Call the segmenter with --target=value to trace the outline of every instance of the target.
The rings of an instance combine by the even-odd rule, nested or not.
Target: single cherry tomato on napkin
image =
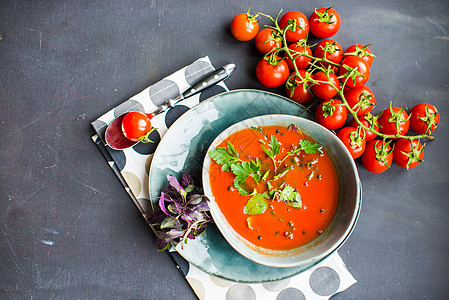
[[[290,26],[285,33],[285,35],[287,42],[296,42],[306,38],[309,32],[309,23],[308,19],[302,12],[296,11],[290,11],[283,15],[280,20],[279,23],[280,28],[283,29],[288,26]]]
[[[146,114],[142,112],[137,111],[133,111],[126,114],[127,115],[123,118],[121,126],[124,136],[128,139],[136,142],[141,141],[146,138],[151,131],[152,131],[150,117]]]
[[[326,8],[322,8],[316,9],[309,19],[310,25],[310,30],[315,37],[324,38],[328,38],[336,34],[340,27],[341,22],[339,14],[331,7]]]
[[[259,32],[258,15],[249,15],[249,9],[247,13],[241,13],[235,16],[231,22],[231,33],[237,40],[242,41],[248,41],[253,39],[257,34]]]

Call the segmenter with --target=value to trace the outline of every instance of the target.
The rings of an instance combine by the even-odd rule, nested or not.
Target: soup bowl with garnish
[[[361,207],[361,186],[356,166],[349,152],[333,132],[310,120],[295,116],[278,114],[255,117],[245,120],[231,126],[218,135],[209,147],[204,161],[202,175],[204,193],[209,199],[210,211],[216,225],[229,244],[242,255],[259,264],[274,267],[291,267],[314,263],[323,259],[338,249],[347,239],[355,226]]]

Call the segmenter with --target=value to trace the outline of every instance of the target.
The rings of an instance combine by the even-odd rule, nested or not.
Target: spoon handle
[[[226,65],[225,65],[206,75],[193,84],[193,85],[182,94],[173,99],[170,99],[165,103],[159,106],[153,113],[156,115],[165,111],[170,108],[174,107],[174,105],[178,102],[204,90],[218,83],[223,80],[227,79],[236,68],[235,64],[231,63]]]

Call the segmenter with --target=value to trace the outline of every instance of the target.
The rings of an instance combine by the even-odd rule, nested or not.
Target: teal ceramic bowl
[[[349,152],[339,139],[330,131],[315,122],[301,117],[279,114],[274,114],[250,118],[230,126],[218,135],[209,147],[207,153],[218,146],[223,140],[233,133],[252,126],[267,126],[272,125],[287,126],[294,123],[306,134],[312,137],[327,150],[336,168],[339,178],[339,202],[336,214],[327,229],[317,238],[304,246],[288,250],[271,250],[259,247],[251,243],[239,235],[230,225],[217,204],[211,191],[209,173],[211,159],[207,154],[204,160],[202,174],[203,187],[205,195],[209,197],[211,214],[217,227],[231,246],[243,256],[259,264],[272,267],[293,267],[311,264],[322,259],[338,249],[349,236],[357,220],[361,203],[361,188],[356,166]]]

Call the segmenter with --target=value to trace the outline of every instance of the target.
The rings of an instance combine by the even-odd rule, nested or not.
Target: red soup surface
[[[236,176],[231,170],[227,171],[222,170],[223,163],[219,164],[212,158],[209,177],[213,196],[220,209],[233,229],[244,238],[255,245],[272,250],[285,250],[300,247],[310,242],[316,238],[326,229],[333,219],[338,205],[339,183],[336,170],[327,152],[321,145],[315,144],[315,152],[308,154],[303,150],[304,140],[310,145],[316,143],[312,138],[306,135],[294,126],[285,127],[277,126],[265,126],[245,129],[228,136],[218,147],[228,148],[228,141],[232,144],[238,154],[238,159],[242,161],[254,161],[260,167],[258,183],[251,176],[237,185],[252,195],[241,195],[234,183]],[[265,210],[256,214],[249,214],[245,207],[255,194],[264,196],[256,199],[265,203]],[[300,204],[290,205],[286,204],[285,197],[280,197],[286,186],[290,186],[289,191],[293,190],[300,195]],[[278,143],[278,151],[272,147],[273,137]],[[270,153],[277,153],[272,159],[263,148]]]

